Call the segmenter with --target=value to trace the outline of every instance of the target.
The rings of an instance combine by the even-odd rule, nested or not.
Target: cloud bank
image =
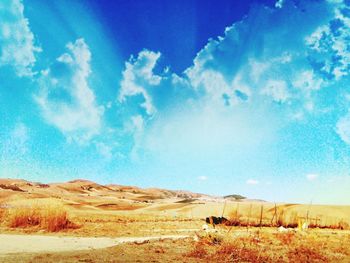
[[[5,0],[0,2],[0,15],[1,19],[0,30],[0,66],[8,65],[14,68],[15,71],[18,76],[29,76],[33,75],[32,69],[36,61],[36,53],[40,51],[41,49],[35,45],[34,36],[30,28],[28,19],[24,15],[24,7],[21,0]]]
[[[39,82],[40,84],[40,92],[34,97],[40,108],[43,116],[46,122],[53,125],[63,133],[69,141],[75,141],[81,143],[88,141],[95,135],[99,134],[102,124],[103,107],[97,104],[94,92],[89,85],[88,79],[91,72],[90,67],[91,52],[83,39],[79,39],[72,43],[68,43],[67,48],[68,52],[63,54],[46,70],[42,71]]]

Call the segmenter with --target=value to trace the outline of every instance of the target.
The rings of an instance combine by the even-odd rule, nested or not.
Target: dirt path
[[[104,248],[114,246],[123,243],[130,243],[135,242],[140,243],[150,241],[166,239],[181,239],[189,237],[188,235],[165,235],[153,237],[122,237],[118,238],[96,237],[64,237],[52,236],[30,235],[22,235],[0,234],[0,255],[7,255],[13,253],[25,253],[48,252],[53,252],[72,251]]]

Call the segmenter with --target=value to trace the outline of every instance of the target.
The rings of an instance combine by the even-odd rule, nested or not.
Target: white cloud
[[[29,130],[26,125],[22,123],[18,123],[15,127],[11,134],[11,147],[13,147],[18,154],[25,154],[28,150],[27,145],[29,138]]]
[[[198,176],[197,179],[201,181],[205,181],[209,178],[206,176]]]
[[[105,143],[98,142],[96,143],[95,144],[96,148],[99,153],[106,159],[109,160],[113,157],[112,148],[111,146],[105,144]]]
[[[24,7],[21,0],[4,0],[0,2],[0,21],[1,19],[0,28],[0,66],[10,65],[14,68],[17,75],[20,76],[29,76],[33,74],[32,69],[36,61],[35,53],[40,51],[40,48],[36,47],[34,43],[34,36],[29,26],[29,21],[24,15]]]
[[[246,182],[246,184],[251,185],[255,185],[259,184],[259,181],[254,179],[248,179]]]
[[[141,115],[136,115],[138,116],[134,116],[131,118],[134,129],[135,127],[136,132],[142,132],[142,131],[144,127],[144,121]]]
[[[257,83],[262,75],[262,74],[266,72],[270,66],[271,65],[267,62],[262,62],[251,59],[250,59],[249,63],[251,68],[251,71],[250,76],[252,80],[256,83]]]
[[[191,101],[176,108],[174,112],[168,112],[165,114],[159,114],[149,125],[142,142],[144,147],[161,158],[166,158],[171,159],[178,156],[190,156],[194,158],[200,158],[200,156],[204,156],[217,159],[219,155],[224,157],[235,155],[239,148],[241,154],[247,151],[255,151],[263,144],[268,143],[273,139],[275,126],[273,128],[274,118],[270,112],[266,112],[261,108],[259,112],[252,108],[228,107],[214,103],[200,100],[201,101]]]
[[[157,155],[171,159],[186,152],[191,156],[206,155],[218,159],[210,153],[219,153],[223,155],[234,155],[239,150],[255,152],[261,145],[270,143],[277,130],[290,120],[284,114],[298,111],[294,108],[288,111],[281,107],[272,109],[275,105],[265,102],[272,99],[279,102],[287,102],[284,107],[303,107],[296,103],[289,103],[289,100],[304,99],[302,95],[298,97],[293,93],[303,93],[298,89],[293,89],[291,84],[294,74],[302,69],[311,69],[308,60],[292,48],[294,43],[301,44],[303,37],[286,35],[290,30],[290,24],[285,21],[283,12],[287,12],[284,7],[280,10],[261,8],[258,13],[260,18],[251,20],[246,19],[227,28],[224,36],[215,40],[211,39],[208,43],[197,55],[193,61],[193,65],[185,70],[184,74],[177,75],[172,74],[172,85],[166,86],[170,94],[172,88],[179,86],[181,90],[190,90],[195,94],[183,101],[180,96],[171,97],[171,108],[166,106],[157,113],[155,117],[147,123],[144,136],[140,136],[138,141],[145,151],[149,151]],[[128,88],[122,89],[121,94],[140,94],[146,97],[145,101],[152,102],[155,97],[141,85],[134,86],[135,74],[129,72],[137,60],[132,59],[126,63],[126,69],[124,73],[124,81],[129,79],[133,80]],[[283,23],[277,26],[269,23],[275,18]],[[250,29],[256,27],[260,28],[252,36]],[[299,33],[299,29],[295,31],[289,34]],[[297,16],[299,23],[301,18]]]
[[[106,104],[106,108],[109,109],[113,108],[112,107],[112,101],[108,101]]]
[[[284,3],[284,0],[277,0],[275,4],[275,7],[278,8],[282,8]]]
[[[265,86],[262,90],[262,94],[270,96],[274,101],[283,103],[287,101],[290,96],[290,94],[289,94],[286,82],[282,80],[269,80]]]
[[[74,43],[69,43],[67,46],[68,52],[59,57],[55,63],[48,69],[42,72],[39,80],[40,86],[40,91],[35,97],[36,101],[40,107],[44,118],[48,123],[53,125],[57,128],[67,137],[68,141],[75,141],[81,143],[85,143],[95,135],[99,134],[102,123],[103,107],[97,105],[94,92],[89,86],[88,79],[91,72],[90,65],[91,54],[87,45],[83,39],[79,39]]]
[[[125,69],[123,72],[123,77],[121,81],[121,85],[119,94],[118,99],[119,102],[124,102],[127,97],[138,95],[142,95],[145,101],[139,106],[143,107],[148,115],[152,115],[155,113],[156,109],[152,103],[152,99],[149,93],[148,88],[159,85],[162,78],[159,76],[154,74],[153,71],[160,56],[159,52],[156,53],[148,50],[144,50],[139,53],[137,58],[131,57],[125,64]]]
[[[131,116],[131,124],[129,128],[133,135],[134,144],[132,149],[131,152],[131,158],[134,160],[138,160],[139,158],[139,152],[141,144],[145,123],[145,122],[142,116],[141,115]]]
[[[15,125],[15,126],[10,132],[7,137],[3,142],[2,147],[2,158],[7,159],[14,158],[16,159],[24,155],[28,152],[28,142],[30,138],[29,135],[30,131],[24,123],[20,122]]]
[[[349,51],[350,45],[348,40],[350,36],[350,19],[344,10],[344,6],[338,4],[341,2],[333,1],[332,2],[334,9],[334,14],[325,25],[320,26],[311,34],[304,39],[310,49],[309,53],[311,59],[317,62],[317,64],[322,65],[322,67],[318,68],[321,74],[327,75],[328,78],[333,77],[336,81],[349,74],[348,73],[350,68],[350,53]]]
[[[340,137],[346,144],[350,145],[350,113],[347,114],[347,115],[343,117],[337,122],[336,127],[336,131],[337,133]]]
[[[253,12],[241,21],[227,28],[223,36],[209,41],[193,60],[193,65],[185,70],[184,74],[175,75],[168,71],[172,81],[166,88],[168,96],[174,86],[190,90],[194,96],[181,100],[180,96],[165,97],[174,104],[158,107],[156,94],[150,92],[152,86],[148,80],[154,77],[153,69],[159,56],[154,55],[151,60],[147,55],[151,51],[145,51],[143,63],[139,62],[140,58],[131,58],[126,64],[119,100],[124,101],[128,96],[141,95],[144,99],[144,107],[148,115],[153,115],[154,105],[157,105],[158,113],[151,120],[143,116],[147,122],[147,128],[142,124],[144,135],[138,135],[138,147],[145,151],[149,151],[158,156],[166,156],[170,161],[187,152],[191,156],[209,160],[219,159],[211,153],[230,154],[238,158],[235,154],[241,149],[245,151],[257,152],[262,143],[269,143],[278,136],[284,136],[280,129],[287,127],[290,121],[303,120],[315,114],[321,113],[318,95],[324,92],[323,87],[329,84],[325,76],[318,71],[310,58],[322,48],[322,43],[317,40],[319,36],[306,37],[331,16],[331,12],[316,19],[312,16],[312,12],[322,9],[325,14],[328,7],[321,6],[315,2],[298,7],[285,1],[277,1],[278,9],[256,6]],[[148,59],[153,61],[143,75],[140,70]],[[153,83],[163,88],[163,79],[156,75]],[[274,101],[282,103],[278,107],[270,102],[272,97]],[[302,28],[290,25],[291,20],[297,25],[304,24]],[[270,21],[280,21],[274,24]],[[322,35],[321,31],[317,34]]]
[[[320,176],[317,174],[307,174],[306,177],[307,180],[310,181],[314,181]]]
[[[302,90],[305,91],[319,90],[324,82],[323,80],[315,75],[313,71],[309,70],[305,70],[307,71],[303,71],[297,74],[293,82],[292,83],[294,87]]]

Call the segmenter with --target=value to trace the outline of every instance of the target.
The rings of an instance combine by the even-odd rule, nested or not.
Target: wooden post
[[[309,216],[309,211],[311,208],[312,204],[312,200],[311,200],[309,205],[308,208],[306,216],[306,220],[307,224],[309,224],[309,220],[308,222]]]
[[[316,216],[315,221],[315,227],[318,227],[318,223],[320,220],[321,219]]]
[[[262,223],[263,209],[263,204],[261,204],[260,216],[260,220],[259,224],[260,228],[262,227]]]
[[[273,216],[271,220],[271,227],[273,225],[273,221],[276,216],[276,221],[275,219],[276,222],[275,223],[277,224],[277,207],[275,202],[274,206],[275,204],[274,210],[274,212]]]
[[[247,223],[248,227],[249,229],[250,224],[250,220],[252,208],[252,204],[250,204],[249,212],[248,217],[248,225]]]
[[[225,216],[224,215],[225,210],[226,206],[226,200],[225,200],[223,209],[221,217]]]

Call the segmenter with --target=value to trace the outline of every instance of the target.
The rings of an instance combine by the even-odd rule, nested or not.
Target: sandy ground
[[[0,234],[0,255],[6,255],[14,253],[26,253],[49,252],[77,251],[81,250],[98,249],[110,247],[124,243],[144,243],[142,242],[170,239],[174,240],[187,238],[189,236],[183,235],[167,235],[148,237],[122,237],[118,238],[88,237],[64,237],[52,236],[30,235],[18,235]]]
[[[155,262],[232,262],[232,255],[241,262],[261,262],[262,255],[269,262],[350,262],[350,230],[341,230],[350,228],[350,206],[341,206],[297,204],[278,204],[248,200],[242,202],[207,197],[199,194],[178,192],[159,189],[141,189],[133,187],[113,186],[104,186],[91,182],[82,180],[48,185],[20,180],[8,180],[0,179],[0,262]],[[335,229],[312,229],[300,232],[294,230],[281,232],[275,227],[243,227],[247,222],[249,226],[262,224],[268,226],[279,221],[285,225],[301,223],[306,217],[311,224],[330,227]],[[213,234],[203,232],[202,227],[207,216],[222,216],[244,223],[241,227],[218,226],[214,229],[210,228]],[[67,220],[72,223],[71,227],[59,229],[59,232],[50,232],[45,222],[55,222],[57,208],[65,212]],[[38,216],[42,222],[37,225],[18,225],[17,222],[29,222],[32,216]]]

